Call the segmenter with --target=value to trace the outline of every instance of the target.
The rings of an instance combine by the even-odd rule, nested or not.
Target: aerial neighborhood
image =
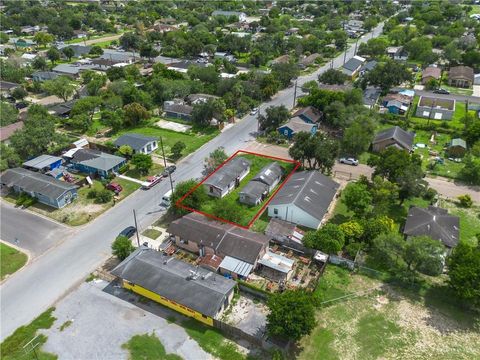
[[[11,359],[476,359],[480,357],[480,2],[475,0],[445,1],[254,1],[4,0],[0,2],[0,301],[1,305],[0,358]]]

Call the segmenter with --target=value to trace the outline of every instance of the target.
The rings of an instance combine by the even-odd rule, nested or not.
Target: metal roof
[[[48,155],[41,155],[37,157],[27,161],[23,163],[23,166],[32,168],[40,170],[53,164],[54,163],[62,160],[62,158],[54,156]]]
[[[298,117],[295,117],[291,119],[286,123],[278,128],[279,130],[286,127],[287,128],[291,129],[294,134],[300,132],[311,132],[311,129],[318,126],[316,124],[308,123],[307,123],[302,119]]]
[[[242,194],[258,199],[259,198],[267,191],[268,191],[268,185],[258,181],[253,181],[253,180],[249,182],[239,191],[239,195]]]
[[[246,277],[249,275],[253,268],[253,265],[238,259],[229,256],[225,256],[219,267],[228,271],[232,272],[241,276]]]
[[[246,170],[250,167],[251,163],[250,161],[240,156],[237,156],[227,162],[207,178],[204,182],[204,184],[222,189],[226,187]]]
[[[126,145],[130,146],[133,150],[137,151],[141,149],[148,144],[154,141],[157,141],[157,138],[153,137],[150,137],[139,134],[133,133],[128,133],[121,136],[114,142],[117,147],[124,145]]]
[[[283,173],[283,168],[276,162],[272,162],[263,167],[254,177],[252,180],[253,181],[261,182],[265,184],[270,186],[280,179],[282,177]]]
[[[294,261],[284,256],[268,251],[267,251],[263,257],[258,261],[258,263],[275,270],[283,273],[287,273],[291,271],[293,267]]]
[[[460,138],[454,138],[456,139],[452,139],[449,145],[449,147],[455,146],[459,146],[465,148],[466,150],[467,146],[466,141]]]
[[[114,269],[111,273],[116,276],[151,291],[164,297],[213,318],[222,307],[225,299],[236,285],[234,281],[204,269],[196,267],[171,257],[164,255],[160,252],[144,247],[140,247]]]

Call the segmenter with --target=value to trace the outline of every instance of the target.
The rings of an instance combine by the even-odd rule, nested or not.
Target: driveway
[[[445,178],[439,177],[435,178],[431,178],[427,177],[426,179],[431,187],[438,191],[438,193],[444,197],[452,199],[456,199],[458,196],[468,194],[471,196],[473,201],[480,204],[480,186],[470,186],[455,182]]]
[[[13,244],[28,251],[31,255],[34,258],[42,254],[52,247],[60,243],[71,235],[73,231],[71,228],[64,226],[38,215],[33,214],[26,210],[22,210],[4,201],[0,201],[0,238],[5,241]]]
[[[176,354],[185,359],[198,360],[211,359],[210,355],[204,352],[195,341],[191,339],[183,328],[173,322],[169,323],[166,318],[172,319],[176,317],[173,312],[152,302],[137,304],[138,297],[122,289],[108,286],[107,290],[116,293],[120,298],[102,290],[109,284],[101,280],[95,280],[89,283],[83,283],[75,290],[57,304],[53,316],[57,319],[50,329],[41,331],[49,337],[42,350],[58,355],[59,359],[128,359],[128,351],[122,349],[122,345],[129,341],[134,335],[139,335],[155,333],[165,348],[166,352]],[[71,320],[71,325],[60,331],[60,326]]]

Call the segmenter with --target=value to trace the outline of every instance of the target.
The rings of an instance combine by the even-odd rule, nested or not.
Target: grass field
[[[38,330],[43,329],[49,329],[53,324],[56,319],[52,315],[54,308],[50,308],[45,312],[40,315],[29,324],[19,328],[11,335],[0,344],[0,358],[4,360],[16,360],[20,359],[25,360],[52,360],[57,359],[56,355],[48,353],[42,351],[41,346],[47,341],[47,337],[42,334],[37,337],[34,343],[39,345],[35,348],[37,357],[31,351],[26,355],[23,346],[33,339],[38,334]]]
[[[235,220],[231,219],[226,220],[231,220],[243,226],[247,226],[248,224],[261,209],[265,203],[269,200],[270,197],[266,199],[258,205],[254,206],[250,206],[242,204],[238,201],[239,197],[239,193],[245,186],[262,168],[275,160],[259,156],[248,154],[244,154],[240,153],[238,156],[243,157],[251,161],[250,173],[241,181],[241,185],[224,197],[223,200],[232,204],[236,204],[241,207],[241,213]],[[199,210],[212,215],[215,204],[220,200],[210,196],[207,201],[203,203]],[[277,161],[284,169],[285,177],[293,170],[294,165],[291,163]],[[270,193],[273,194],[282,182],[280,182],[274,190]]]
[[[451,295],[445,287],[425,286],[421,291],[399,288],[365,276],[351,273],[344,269],[329,265],[315,293],[323,299],[333,299],[346,294],[351,294],[360,290],[373,289],[366,295],[337,301],[317,309],[316,317],[318,323],[312,334],[301,340],[299,351],[299,359],[411,359],[474,359],[480,357],[480,344],[474,316],[451,302]]]
[[[2,280],[8,275],[15,273],[19,269],[26,263],[28,259],[27,255],[3,243],[0,243],[0,279]]]
[[[181,360],[182,358],[175,354],[167,354],[163,345],[156,335],[153,332],[152,334],[136,335],[132,337],[129,341],[122,346],[123,348],[128,350],[130,354],[129,359],[132,360]]]
[[[146,229],[142,234],[142,235],[154,240],[158,238],[162,233],[161,231],[154,229]]]
[[[124,173],[125,176],[127,176],[141,180],[145,180],[150,176],[157,175],[162,173],[164,169],[164,167],[156,163],[153,163],[153,165],[151,169],[149,169],[148,173],[144,174],[139,171],[132,165],[130,165],[131,169]]]
[[[480,206],[476,205],[471,208],[465,208],[459,207],[457,203],[449,200],[445,200],[441,199],[439,205],[440,207],[448,209],[450,214],[454,215],[459,216],[460,220],[460,241],[467,243],[474,246],[477,244],[477,240],[476,235],[480,233]]]

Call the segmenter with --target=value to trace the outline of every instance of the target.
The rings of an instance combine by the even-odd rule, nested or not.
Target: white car
[[[349,165],[356,166],[359,164],[358,160],[354,158],[341,158],[339,161],[340,163]]]
[[[256,115],[258,112],[258,108],[253,108],[250,113],[250,115]]]

